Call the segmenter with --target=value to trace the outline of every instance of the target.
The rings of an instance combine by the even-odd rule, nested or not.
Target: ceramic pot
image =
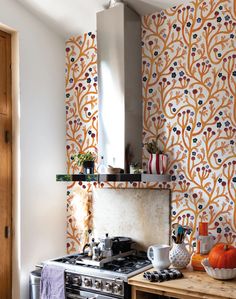
[[[84,174],[94,174],[94,161],[84,161],[83,164],[83,170]]]
[[[173,267],[180,269],[186,268],[190,261],[190,254],[187,249],[184,243],[179,244],[173,243],[173,246],[170,252],[169,258],[171,263]]]
[[[151,174],[164,174],[167,168],[167,155],[163,154],[150,154],[149,160],[148,163],[148,173]]]

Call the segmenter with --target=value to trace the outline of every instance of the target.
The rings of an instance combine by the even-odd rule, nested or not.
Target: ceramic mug
[[[169,255],[170,247],[169,245],[153,245],[149,247],[147,253],[148,258],[152,263],[153,267],[158,270],[167,269],[170,265]]]

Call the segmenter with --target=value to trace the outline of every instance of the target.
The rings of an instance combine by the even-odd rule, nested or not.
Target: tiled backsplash
[[[200,1],[196,0],[185,6],[181,5],[143,18],[142,22],[143,42],[143,75],[144,143],[161,132],[160,146],[169,157],[169,172],[172,176],[172,221],[191,225],[195,233],[199,219],[208,220],[210,232],[219,240],[226,240],[230,243],[235,243],[236,235],[236,220],[235,215],[236,201],[236,53],[235,39],[236,35],[236,16],[233,7],[233,0],[209,1]],[[73,153],[80,151],[96,151],[97,139],[97,91],[96,42],[94,34],[91,33],[69,39],[66,45],[66,92],[68,172],[72,173],[76,170],[70,158]],[[75,184],[68,186],[68,219],[67,244],[68,252],[78,250],[84,241],[85,235],[80,235],[92,225],[92,200],[90,196],[91,184]],[[143,184],[124,184],[114,183],[105,185],[109,187],[148,187]],[[75,218],[74,211],[81,205],[84,213]],[[81,190],[82,195],[73,200],[75,188]],[[144,168],[148,158],[147,152],[143,151]],[[156,188],[158,184],[149,184],[148,188]],[[193,244],[195,234],[193,233],[190,240]],[[76,204],[71,206],[71,201]]]

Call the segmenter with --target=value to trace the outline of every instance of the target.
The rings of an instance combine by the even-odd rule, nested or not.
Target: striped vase
[[[148,163],[148,173],[151,174],[164,174],[167,168],[167,155],[163,154],[150,154],[150,157]]]

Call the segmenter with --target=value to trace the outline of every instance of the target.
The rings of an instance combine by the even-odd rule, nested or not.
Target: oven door
[[[66,294],[66,298],[69,299],[118,299],[115,297],[113,297],[100,294],[93,293],[85,291],[81,291],[81,290],[77,293],[72,293],[70,292]]]

